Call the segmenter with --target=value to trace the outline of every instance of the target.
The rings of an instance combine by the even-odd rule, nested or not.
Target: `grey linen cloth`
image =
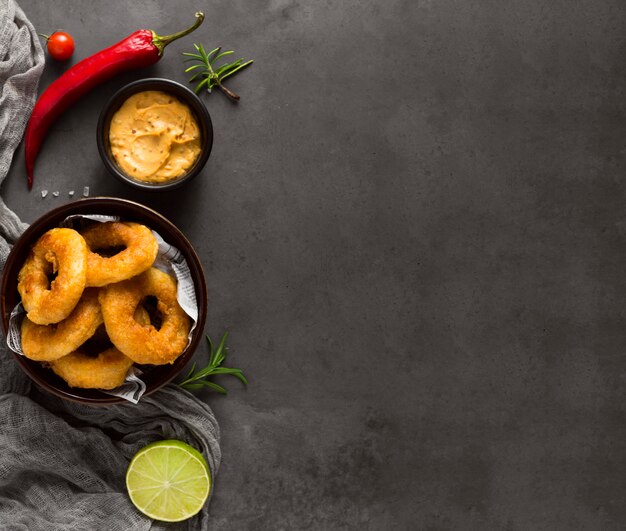
[[[206,529],[208,525],[208,504],[198,516],[179,524],[162,524],[151,520],[137,511],[128,498],[125,488],[125,472],[131,458],[140,448],[153,441],[172,438],[185,441],[204,453],[214,479],[220,462],[219,427],[210,408],[186,391],[172,384],[141,400],[138,405],[127,404],[104,407],[89,407],[68,402],[39,390],[22,372],[8,350],[4,336],[0,345],[0,530],[49,531],[121,531],[159,529]],[[37,87],[44,63],[44,55],[34,28],[14,0],[0,0],[0,185],[7,175],[13,154],[21,138],[36,97]],[[10,246],[25,227],[0,198],[0,272],[3,268]]]

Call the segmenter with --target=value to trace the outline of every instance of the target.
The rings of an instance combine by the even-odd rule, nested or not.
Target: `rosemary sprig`
[[[195,362],[183,381],[178,384],[187,390],[198,390],[204,387],[212,389],[222,394],[227,394],[227,390],[223,387],[209,380],[208,376],[227,374],[234,376],[247,385],[247,381],[241,369],[222,367],[221,365],[225,360],[229,350],[226,345],[226,341],[228,337],[228,332],[224,332],[218,347],[215,351],[210,336],[206,336],[209,348],[209,361],[207,366],[197,371]]]
[[[217,47],[208,53],[204,50],[203,46],[193,43],[197,53],[184,52],[183,55],[187,57],[184,62],[190,61],[198,63],[187,68],[184,72],[188,73],[199,68],[200,70],[193,75],[189,81],[190,83],[201,79],[195,88],[195,92],[199,93],[201,89],[206,88],[210,94],[214,87],[217,87],[235,103],[239,100],[240,96],[224,86],[222,82],[227,78],[253,63],[253,60],[245,61],[241,58],[231,63],[225,63],[218,67],[214,64],[220,59],[234,53],[234,50],[221,52],[221,47]]]

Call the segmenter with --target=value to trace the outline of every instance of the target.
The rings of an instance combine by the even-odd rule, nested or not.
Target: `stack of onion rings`
[[[27,313],[21,325],[22,351],[26,357],[46,364],[71,387],[113,389],[123,383],[133,363],[157,365],[172,363],[186,348],[192,322],[177,302],[177,283],[173,277],[152,267],[159,251],[156,239],[149,227],[131,222],[96,222],[81,233],[69,228],[55,228],[45,233],[35,244],[18,275],[18,290]],[[100,347],[95,355],[83,346],[93,335],[100,336],[99,326],[106,330],[108,347]],[[156,311],[161,317],[154,324],[143,303],[148,296],[156,298]],[[97,251],[120,247],[124,248],[110,257],[100,256]]]

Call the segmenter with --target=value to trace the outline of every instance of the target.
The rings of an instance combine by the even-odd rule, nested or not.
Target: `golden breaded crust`
[[[154,267],[132,279],[104,287],[99,296],[106,330],[112,343],[123,353],[137,363],[158,365],[172,363],[184,350],[187,344],[191,323],[190,319],[178,303],[176,279]],[[157,298],[157,308],[163,317],[159,331],[152,325],[142,325],[134,319],[135,312],[143,298],[151,295]]]
[[[55,228],[47,232],[37,241],[18,275],[18,290],[28,317],[34,323],[44,325],[59,322],[68,317],[78,302],[85,288],[87,271],[87,246],[82,236],[76,230],[64,228]],[[58,275],[49,285],[48,275],[50,271]]]

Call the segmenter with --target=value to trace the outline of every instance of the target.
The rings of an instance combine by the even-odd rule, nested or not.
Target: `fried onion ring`
[[[32,322],[29,318],[25,317],[21,327],[21,333],[22,349],[26,357],[38,361],[53,361],[67,355],[75,350],[94,334],[99,326],[103,323],[103,319],[98,298],[98,289],[87,289],[71,314],[58,324],[50,325],[39,325]]]
[[[131,222],[107,222],[103,223],[97,223],[85,230],[82,234],[90,251],[87,256],[87,273],[86,286],[99,287],[129,279],[145,271],[152,266],[156,258],[158,250],[158,243],[150,229],[143,225]],[[124,245],[125,249],[110,257],[101,256],[94,251],[114,248]]]
[[[169,275],[155,268],[151,268],[135,278],[111,285],[101,290],[100,301],[106,330],[112,343],[123,353],[137,363],[159,365],[171,363],[183,352],[187,344],[191,323],[190,319],[177,302],[177,281]],[[134,319],[135,311],[146,296],[154,296],[157,300],[157,309],[162,318],[161,326],[158,330],[152,325],[142,325]]]
[[[68,317],[78,302],[85,288],[87,271],[87,246],[82,236],[73,229],[63,228],[54,228],[45,233],[35,244],[18,275],[18,290],[28,317],[33,323],[44,325],[59,322]],[[50,283],[48,277],[50,273],[58,275]]]
[[[94,357],[77,350],[55,361],[51,362],[50,366],[55,373],[66,381],[70,387],[85,388],[112,389],[121,385],[124,381],[133,361],[124,355],[117,349],[112,347]]]

